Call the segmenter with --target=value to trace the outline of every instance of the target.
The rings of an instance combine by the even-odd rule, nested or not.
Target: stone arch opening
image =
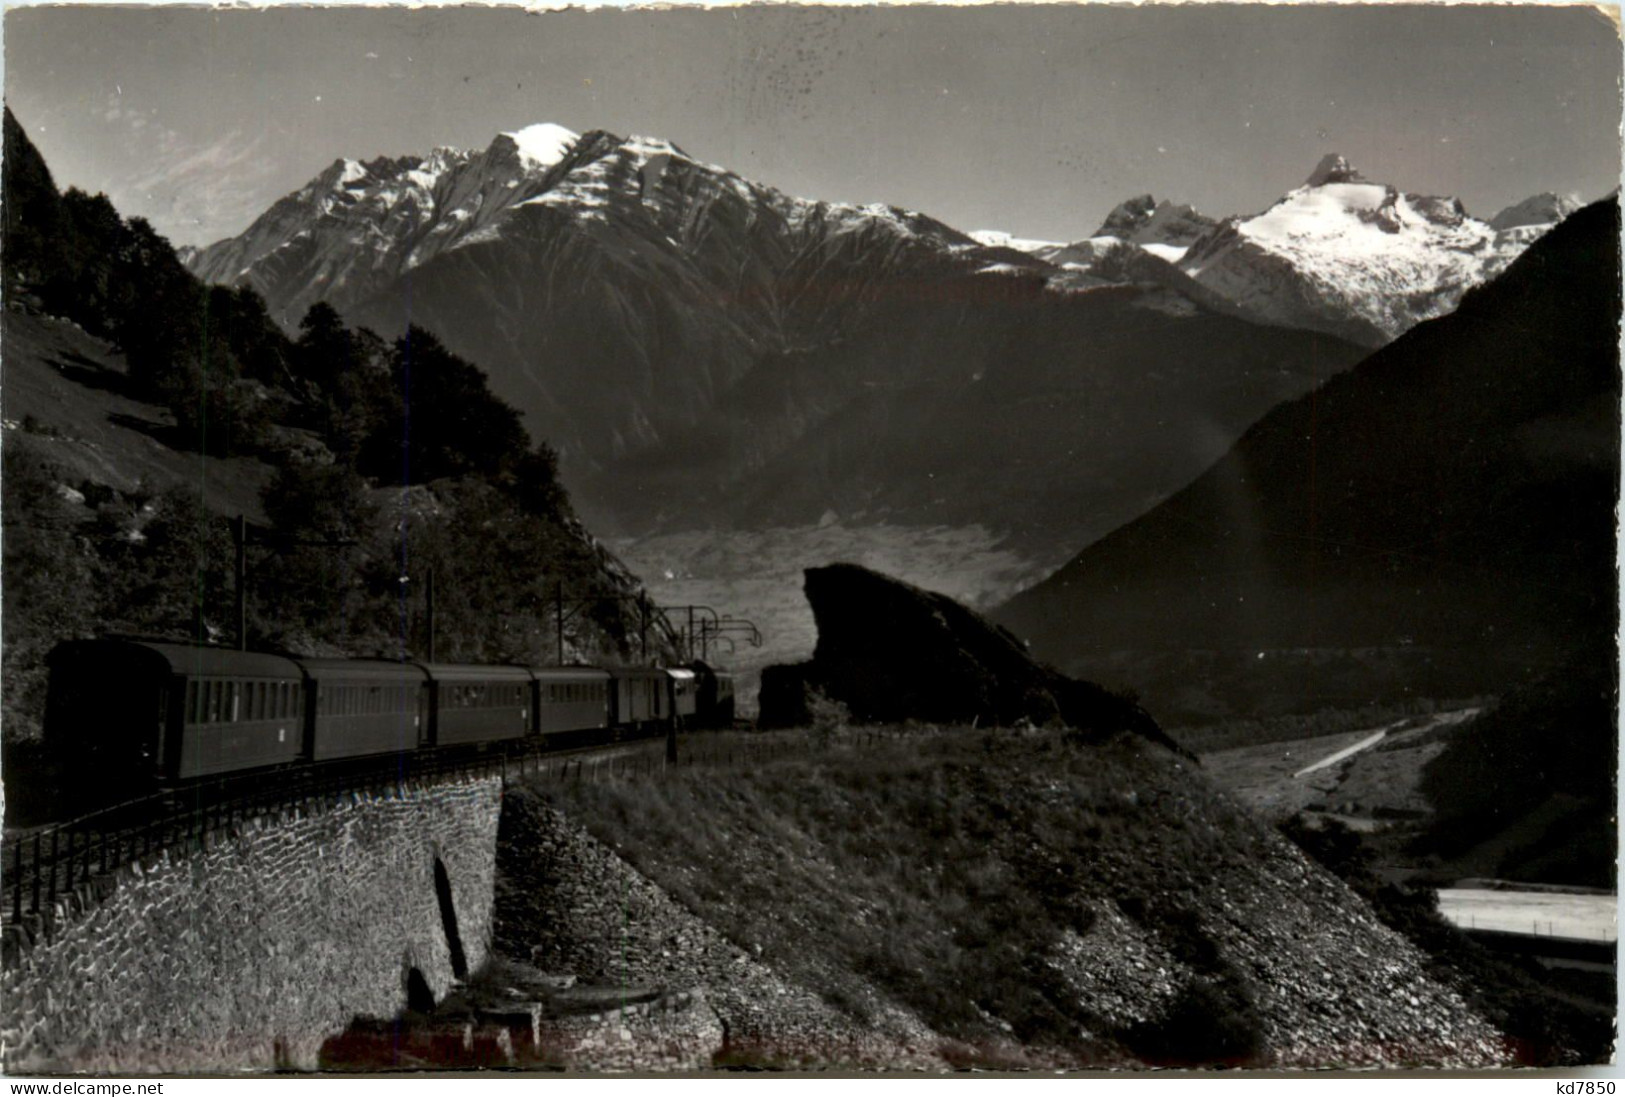
[[[406,975],[406,1010],[422,1014],[432,1013],[437,1005],[434,993],[422,971],[417,966],[409,966]]]

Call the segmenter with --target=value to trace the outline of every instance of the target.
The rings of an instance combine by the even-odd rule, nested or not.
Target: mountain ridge
[[[1042,558],[1054,559],[1147,509],[1195,475],[1258,415],[1357,359],[1348,342],[1371,338],[1371,324],[1323,324],[1312,338],[1205,283],[1184,256],[1227,225],[1150,195],[1125,202],[1105,220],[1129,238],[1099,237],[1060,249],[989,232],[966,234],[926,214],[882,205],[857,206],[800,199],[691,157],[671,141],[590,131],[571,142],[544,124],[549,153],[531,164],[508,136],[479,152],[438,151],[428,160],[335,161],[313,184],[283,199],[247,233],[192,256],[193,269],[254,285],[286,325],[313,299],[330,301],[351,321],[391,333],[416,322],[490,370],[494,391],[523,410],[534,431],[553,439],[586,513],[617,536],[704,526],[813,524],[829,514],[859,522],[975,524],[1037,538]],[[951,431],[972,439],[977,474],[999,467],[995,481],[980,486],[941,444]],[[1030,403],[1040,414],[985,414],[976,407],[995,391],[1000,404]],[[1064,483],[1060,507],[1031,484]],[[1029,455],[1039,421],[1050,453]]]
[[[1418,326],[1353,369],[1264,416],[1217,463],[1160,507],[1080,552],[1060,572],[1001,606],[994,618],[1031,639],[1038,654],[1072,672],[1114,650],[1243,649],[1249,651],[1376,646],[1469,653],[1482,687],[1503,687],[1497,675],[1539,672],[1589,644],[1612,643],[1615,600],[1613,507],[1619,466],[1619,273],[1617,200],[1589,205],[1541,238],[1499,278],[1469,293],[1456,313]]]

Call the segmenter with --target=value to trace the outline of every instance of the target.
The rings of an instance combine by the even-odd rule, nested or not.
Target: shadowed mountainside
[[[1031,641],[1037,654],[1075,672],[1119,652],[1158,653],[1416,647],[1467,668],[1464,680],[1490,690],[1561,664],[1573,652],[1611,643],[1617,614],[1614,509],[1619,471],[1619,211],[1613,199],[1578,212],[1534,245],[1498,279],[1468,294],[1456,314],[1421,325],[1353,369],[1263,418],[1215,466],[1163,505],[1085,550],[1052,577],[1008,602],[994,617]]]

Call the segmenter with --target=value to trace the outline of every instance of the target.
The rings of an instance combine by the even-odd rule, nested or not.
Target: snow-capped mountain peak
[[[1111,211],[1090,239],[1110,238],[1115,241],[1124,241],[1143,246],[1156,245],[1152,250],[1166,258],[1170,250],[1181,252],[1217,224],[1214,220],[1204,216],[1188,204],[1177,204],[1165,199],[1159,202],[1150,194],[1143,194],[1122,202]]]
[[[1564,219],[1581,208],[1582,202],[1573,195],[1560,195],[1550,192],[1544,192],[1507,207],[1490,219],[1489,223],[1493,228],[1503,231],[1529,226],[1542,226],[1547,227]]]
[[[579,139],[580,135],[562,126],[552,123],[537,123],[503,135],[513,140],[521,156],[533,167],[548,168],[559,162]]]
[[[1305,182],[1257,216],[1229,218],[1190,247],[1178,266],[1200,284],[1238,306],[1245,314],[1276,325],[1324,331],[1371,346],[1380,346],[1420,322],[1452,311],[1468,288],[1495,276],[1562,214],[1561,204],[1533,199],[1498,216],[1508,228],[1471,217],[1456,198],[1407,193],[1392,185],[1368,181],[1342,155],[1325,155]]]
[[[1000,230],[974,230],[966,234],[980,246],[992,248],[1006,248],[1030,254],[1040,254],[1049,249],[1057,249],[1064,246],[1063,242],[1021,238]]]
[[[1309,187],[1318,187],[1328,184],[1365,182],[1364,178],[1345,157],[1337,153],[1328,153],[1320,161],[1307,179],[1305,185]]]

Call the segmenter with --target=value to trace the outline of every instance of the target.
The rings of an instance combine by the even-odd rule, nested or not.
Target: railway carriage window
[[[194,681],[188,681],[185,696],[185,709],[187,722],[192,723],[199,722],[200,707],[198,697],[198,684]]]

